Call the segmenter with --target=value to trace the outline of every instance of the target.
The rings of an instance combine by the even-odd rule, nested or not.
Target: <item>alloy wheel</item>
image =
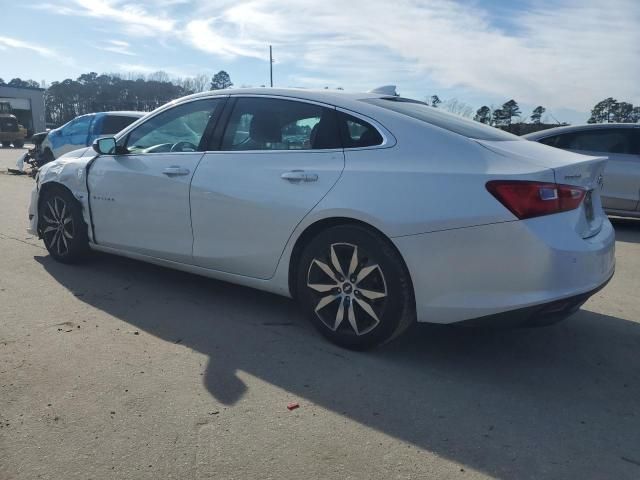
[[[315,314],[330,330],[349,332],[358,336],[367,334],[377,327],[384,312],[388,296],[385,278],[381,266],[368,256],[367,252],[350,243],[335,243],[331,245],[325,258],[313,258],[307,274],[307,287],[312,290],[316,298]]]
[[[45,224],[42,233],[45,241],[50,249],[54,250],[59,256],[63,256],[69,252],[70,243],[73,239],[74,235],[74,227],[71,209],[63,198],[57,196],[53,196],[47,200],[44,206],[42,218]]]

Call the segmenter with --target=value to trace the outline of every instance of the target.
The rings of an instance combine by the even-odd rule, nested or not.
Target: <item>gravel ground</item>
[[[26,234],[26,207],[33,180],[3,173],[14,164],[18,150],[1,149],[0,162],[0,479],[250,479],[346,479],[473,478],[530,479],[640,479],[640,221],[616,221],[618,270],[612,282],[566,322],[548,328],[488,331],[421,325],[397,341],[370,353],[353,353],[330,345],[314,332],[288,299],[116,257],[98,255],[82,266],[64,266],[51,261],[40,241]],[[299,402],[299,408],[288,411],[289,402]]]

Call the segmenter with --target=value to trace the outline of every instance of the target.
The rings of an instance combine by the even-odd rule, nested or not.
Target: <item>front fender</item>
[[[91,149],[85,148],[70,153],[42,167],[38,173],[36,185],[32,193],[29,214],[30,222],[28,232],[37,235],[38,215],[38,205],[40,194],[50,186],[54,184],[61,186],[69,190],[78,201],[81,206],[84,220],[87,225],[91,224],[86,176],[89,165],[96,155]],[[91,228],[89,230],[89,240],[93,241]]]

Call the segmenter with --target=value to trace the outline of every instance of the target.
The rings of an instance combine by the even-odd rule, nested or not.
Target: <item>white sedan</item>
[[[362,94],[284,89],[244,89],[207,92],[179,99],[138,120],[115,137],[97,140],[93,146],[66,155],[40,169],[30,208],[30,232],[41,236],[52,258],[67,263],[78,261],[90,250],[108,252],[297,298],[319,331],[335,343],[350,348],[368,348],[395,337],[414,322],[543,324],[557,321],[573,312],[612,277],[614,270],[614,232],[601,207],[600,190],[606,159],[579,155],[524,140],[491,127],[452,116],[414,100],[383,93]]]

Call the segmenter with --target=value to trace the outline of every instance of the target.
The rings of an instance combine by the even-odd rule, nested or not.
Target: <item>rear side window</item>
[[[117,115],[106,115],[103,119],[100,132],[97,132],[97,134],[102,135],[108,135],[115,134],[119,132],[128,126],[140,117],[123,116]]]
[[[540,140],[541,143],[563,149],[573,150],[587,151],[614,154],[632,154],[637,153],[636,141],[634,138],[634,129],[616,128],[610,129],[597,129],[568,133],[547,138]]]
[[[423,102],[399,97],[384,98],[366,99],[362,101],[394,111],[424,122],[473,139],[495,141],[507,141],[522,140],[521,138],[494,127],[492,127],[448,113],[432,107]]]
[[[381,135],[375,127],[365,121],[343,112],[338,112],[343,148],[354,148],[376,146],[383,143],[383,139]]]
[[[222,143],[222,150],[300,150],[341,148],[340,137],[335,110],[316,105],[292,100],[248,97],[238,99],[226,127]]]

